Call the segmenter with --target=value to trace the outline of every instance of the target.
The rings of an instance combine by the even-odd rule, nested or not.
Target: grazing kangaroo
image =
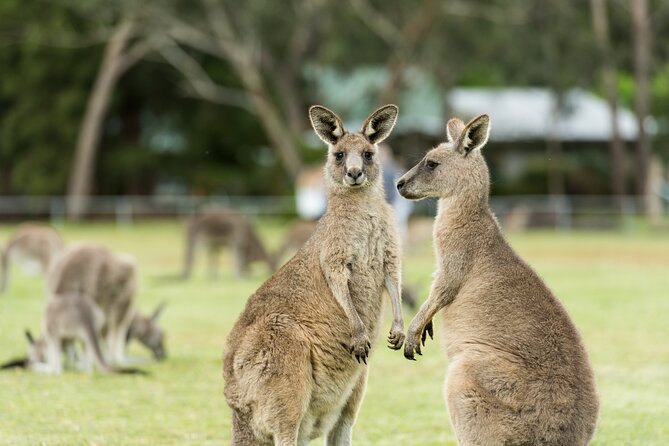
[[[158,321],[165,307],[165,303],[161,303],[148,318],[136,311],[133,317],[126,338],[126,343],[133,339],[135,339],[151,351],[154,357],[157,361],[161,361],[165,359],[167,355],[164,345],[164,333]]]
[[[102,354],[100,346],[101,331],[105,321],[104,314],[91,300],[77,294],[52,295],[47,304],[43,321],[43,337],[35,341],[30,331],[25,331],[29,343],[28,358],[24,366],[34,371],[57,374],[62,373],[63,368],[62,355],[64,349],[71,359],[74,354],[74,342],[79,341],[84,345],[83,371],[91,372],[94,364],[101,373],[144,373],[137,369],[120,369],[109,366]]]
[[[447,127],[447,141],[427,153],[423,160],[403,176],[397,183],[398,191],[406,198],[416,200],[428,197],[439,197],[439,208],[433,232],[437,266],[429,297],[409,326],[403,354],[412,360],[428,334],[432,337],[432,318],[443,308],[444,340],[449,363],[445,387],[445,396],[459,445],[530,445],[579,446],[588,444],[597,422],[598,404],[593,373],[579,333],[561,304],[539,277],[507,244],[489,207],[489,172],[481,151],[489,136],[489,116],[481,115],[465,124],[458,119],[449,120]]]
[[[103,335],[107,343],[111,363],[120,365],[126,363],[126,344],[129,336],[139,332],[139,326],[145,321],[156,326],[152,328],[153,336],[138,339],[146,345],[157,359],[164,358],[163,332],[157,325],[157,319],[138,317],[135,305],[135,297],[137,274],[134,259],[129,255],[117,254],[102,246],[81,243],[70,246],[59,257],[50,270],[48,278],[48,288],[54,301],[60,295],[76,294],[90,300],[95,307],[99,309],[104,316]],[[137,325],[137,330],[131,330],[132,325]]]
[[[229,246],[233,248],[234,256],[235,274],[240,278],[246,276],[252,262],[261,261],[266,263],[272,273],[276,268],[273,259],[269,256],[253,227],[246,217],[237,212],[227,210],[223,212],[206,214],[194,217],[188,223],[186,227],[186,245],[183,278],[188,279],[191,274],[198,244],[205,244],[209,252],[209,269],[211,277],[216,277],[218,273],[218,259],[222,247]]]
[[[63,242],[61,237],[57,231],[51,227],[46,225],[33,223],[27,223],[19,226],[9,239],[4,248],[0,254],[0,294],[4,293],[7,289],[9,282],[9,265],[14,262],[36,264],[42,273],[46,273],[52,261],[55,257],[63,248]]]
[[[383,305],[382,294],[386,290],[392,303],[393,321],[388,340],[392,349],[400,349],[404,339],[400,294],[400,244],[392,210],[384,198],[377,144],[389,135],[396,121],[398,108],[389,104],[375,111],[365,122],[360,132],[349,133],[335,114],[322,106],[313,106],[309,112],[312,125],[318,135],[329,147],[325,173],[328,195],[328,206],[313,235],[284,266],[265,282],[248,301],[246,307],[228,337],[224,357],[225,396],[233,412],[232,445],[305,445],[313,438],[327,434],[327,445],[348,445],[351,441],[352,428],[365,392],[367,377],[367,358],[378,333]]]

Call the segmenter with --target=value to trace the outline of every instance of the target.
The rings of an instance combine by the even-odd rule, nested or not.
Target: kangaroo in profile
[[[57,374],[62,373],[63,367],[62,356],[64,349],[72,357],[75,342],[80,341],[84,347],[83,370],[91,372],[94,364],[101,373],[144,373],[137,369],[120,369],[109,366],[102,354],[100,346],[101,332],[105,319],[104,314],[92,301],[78,294],[64,294],[51,297],[47,304],[43,321],[43,337],[35,340],[30,332],[26,330],[26,336],[29,342],[28,357],[24,366],[34,371]]]
[[[117,254],[102,246],[80,243],[71,246],[64,251],[53,265],[48,275],[48,288],[51,295],[50,300],[57,300],[59,296],[76,295],[88,299],[95,308],[99,309],[104,318],[102,332],[109,350],[109,358],[112,364],[126,364],[126,344],[130,337],[146,330],[141,324],[151,323],[150,336],[139,337],[138,340],[151,350],[156,359],[163,359],[165,352],[162,329],[157,325],[157,318],[143,318],[138,315],[135,305],[135,298],[137,275],[134,258],[125,254]]]
[[[365,122],[360,132],[349,133],[335,114],[322,106],[313,106],[309,112],[312,125],[317,134],[329,147],[325,172],[329,205],[312,236],[285,265],[264,283],[251,297],[228,337],[224,355],[225,396],[233,412],[232,445],[304,445],[313,438],[326,434],[328,445],[350,444],[352,428],[365,392],[367,377],[367,361],[373,341],[377,337],[382,313],[384,289],[389,294],[393,310],[393,321],[388,340],[392,349],[400,349],[404,339],[400,294],[400,243],[392,210],[384,198],[377,144],[389,135],[396,121],[398,108],[389,104],[374,112]]]
[[[424,159],[398,180],[397,187],[403,197],[414,200],[430,197],[439,198],[439,208],[433,231],[437,266],[429,296],[409,326],[404,353],[410,359],[421,352],[421,342],[433,334],[432,318],[443,308],[444,340],[449,362],[445,388],[446,401],[459,445],[527,445],[580,446],[588,443],[594,432],[598,414],[598,400],[593,373],[579,333],[561,304],[535,272],[507,244],[488,205],[490,180],[487,165],[480,151],[489,137],[489,117],[482,114],[465,125],[460,119],[449,120],[447,127],[447,141],[428,152]]]
[[[34,223],[27,223],[19,226],[7,242],[4,248],[0,253],[0,294],[3,294],[7,289],[9,282],[9,265],[14,262],[36,264],[42,273],[46,273],[50,264],[55,257],[63,248],[63,240],[57,231],[53,228],[46,225]]]
[[[223,212],[210,213],[194,217],[188,223],[186,227],[186,245],[183,278],[188,280],[192,271],[196,250],[199,244],[203,244],[208,248],[210,277],[216,277],[218,272],[219,257],[221,249],[225,246],[233,247],[235,272],[237,277],[243,277],[247,275],[251,263],[257,261],[265,262],[272,273],[275,269],[274,259],[268,255],[255,230],[246,217],[235,211],[227,210]]]

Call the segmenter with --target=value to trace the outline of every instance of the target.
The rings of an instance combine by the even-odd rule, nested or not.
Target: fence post
[[[62,226],[65,219],[66,206],[65,205],[65,199],[61,197],[52,197],[49,203],[49,207],[50,221],[53,226]]]
[[[116,200],[115,209],[116,218],[116,222],[117,226],[128,226],[132,225],[133,221],[133,217],[132,210],[133,212],[132,204],[127,198],[123,197]]]

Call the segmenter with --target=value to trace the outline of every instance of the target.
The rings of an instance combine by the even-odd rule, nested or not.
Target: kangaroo
[[[154,359],[161,361],[165,359],[167,355],[164,345],[164,334],[163,330],[157,322],[165,307],[165,303],[161,303],[148,318],[136,311],[133,317],[126,338],[126,343],[133,339],[138,341],[152,352]]]
[[[280,248],[275,254],[277,265],[287,253],[296,251],[306,243],[316,229],[317,222],[309,220],[299,220],[290,228]],[[403,283],[401,291],[402,302],[412,309],[416,309],[417,305],[415,294],[412,288]]]
[[[384,198],[377,144],[389,135],[396,121],[399,108],[389,104],[374,112],[365,122],[360,132],[348,133],[338,116],[324,107],[314,106],[308,111],[315,132],[329,147],[325,172],[329,205],[311,237],[284,266],[266,281],[251,297],[228,337],[224,355],[225,396],[233,412],[232,445],[305,445],[314,438],[327,434],[327,445],[346,445],[351,443],[352,428],[364,395],[367,379],[367,360],[378,333],[382,311],[384,289],[389,294],[393,310],[393,321],[388,339],[391,348],[400,349],[404,339],[400,293],[400,243],[392,210]]]
[[[532,445],[577,446],[586,445],[593,435],[598,415],[598,400],[593,373],[579,333],[561,304],[535,272],[508,245],[488,204],[490,182],[488,168],[480,150],[487,142],[490,128],[488,115],[480,115],[466,124],[457,118],[447,123],[447,141],[429,151],[422,161],[400,178],[396,186],[403,197],[414,200],[432,197],[440,199],[433,231],[437,265],[429,296],[409,326],[403,354],[409,359],[420,353],[428,334],[433,335],[432,317],[443,308],[444,340],[449,363],[445,387],[445,396],[451,420],[459,445]]]
[[[250,263],[257,261],[261,261],[266,263],[272,273],[275,269],[274,259],[269,256],[253,227],[246,217],[237,212],[227,210],[223,212],[205,214],[195,217],[189,221],[186,227],[186,245],[183,278],[188,279],[191,274],[197,247],[199,243],[205,244],[209,252],[209,268],[211,277],[216,277],[218,273],[218,259],[222,247],[229,246],[233,248],[235,269],[236,276],[240,278],[248,274]]]
[[[10,263],[17,262],[25,262],[37,265],[42,273],[46,273],[50,264],[55,257],[63,248],[63,242],[61,237],[57,231],[51,227],[46,225],[34,223],[27,223],[19,226],[10,238],[3,249],[0,253],[0,294],[2,294],[7,290],[9,283],[9,269]]]
[[[71,246],[60,255],[50,270],[48,278],[48,288],[52,296],[76,294],[90,300],[94,306],[100,310],[104,316],[103,335],[109,349],[110,361],[114,364],[123,364],[127,362],[126,353],[126,344],[128,337],[140,331],[131,329],[133,323],[138,326],[141,322],[135,307],[135,298],[137,274],[134,258],[125,254],[117,254],[102,246],[80,243]],[[164,357],[162,330],[158,327],[153,328],[158,338],[152,340],[149,346],[156,358]],[[157,324],[157,320],[144,319],[152,324]]]
[[[58,374],[62,373],[63,367],[62,356],[63,350],[68,351],[68,356],[72,356],[73,343],[80,340],[84,346],[84,356],[83,367],[85,371],[92,371],[93,363],[102,373],[110,373],[114,370],[107,364],[101,352],[99,342],[100,332],[104,323],[104,313],[89,300],[77,294],[64,294],[49,298],[43,320],[43,337],[35,341],[30,331],[25,331],[29,343],[27,367],[35,371]]]

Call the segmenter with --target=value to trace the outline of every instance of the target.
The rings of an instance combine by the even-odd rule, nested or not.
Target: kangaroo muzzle
[[[344,177],[344,183],[349,186],[359,186],[365,183],[366,180],[366,176],[362,168],[362,158],[359,156],[351,156],[348,161],[346,168],[346,174]]]

